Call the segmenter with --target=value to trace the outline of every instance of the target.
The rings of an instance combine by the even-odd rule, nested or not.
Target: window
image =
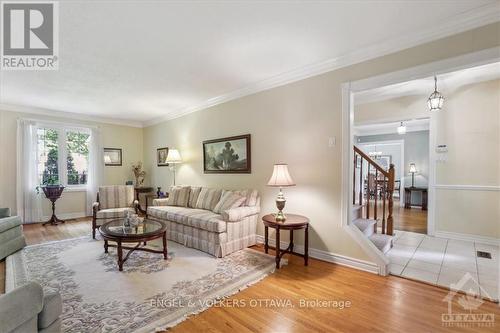
[[[89,142],[90,136],[89,134],[75,131],[68,131],[66,136],[67,152],[67,185],[83,185],[87,184],[88,167],[89,149]]]
[[[37,138],[38,173],[39,183],[44,185],[61,184],[65,186],[74,187],[82,186],[87,184],[88,176],[89,145],[90,139],[90,135],[88,131],[84,130],[61,128],[39,127],[37,130]]]

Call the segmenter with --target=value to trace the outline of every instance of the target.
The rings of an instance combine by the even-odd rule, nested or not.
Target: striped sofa
[[[231,253],[256,244],[256,231],[260,206],[260,198],[256,190],[231,191],[188,186],[188,195],[184,192],[180,194],[183,198],[162,199],[154,199],[152,204],[147,211],[148,218],[163,220],[167,225],[167,238],[188,247],[199,249],[216,257],[223,257]],[[229,192],[237,194],[245,198],[241,206],[220,211],[221,205],[217,206],[225,192]]]

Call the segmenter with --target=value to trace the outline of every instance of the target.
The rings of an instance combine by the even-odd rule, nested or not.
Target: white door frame
[[[404,156],[404,138],[399,140],[388,140],[364,142],[357,143],[357,146],[371,146],[396,145],[400,145],[400,165],[398,166],[400,171],[400,206],[402,207],[404,203],[404,191],[402,191],[404,188],[404,175],[405,177],[404,170],[405,163]]]
[[[373,244],[367,239],[350,224],[352,213],[352,204],[353,196],[352,192],[353,180],[352,176],[353,170],[353,135],[354,112],[353,97],[354,93],[379,87],[428,77],[445,73],[500,61],[500,47],[487,49],[402,70],[352,82],[342,83],[342,191],[341,196],[342,224],[379,267],[379,273],[383,275],[387,274],[389,260],[372,246]],[[429,170],[428,223],[428,234],[435,235],[435,202],[436,152],[435,117],[431,116],[429,140],[430,149]]]

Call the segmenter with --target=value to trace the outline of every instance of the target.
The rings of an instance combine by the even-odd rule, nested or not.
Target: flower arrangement
[[[142,171],[142,161],[141,163],[140,161],[135,164],[132,164],[132,170],[134,174],[136,182],[136,186],[142,186],[144,182],[144,180],[146,173],[143,169]]]

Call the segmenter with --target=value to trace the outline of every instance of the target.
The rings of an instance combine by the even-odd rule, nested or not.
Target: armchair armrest
[[[152,205],[155,206],[167,206],[167,204],[168,198],[156,198],[158,199],[153,199],[153,201]]]
[[[10,215],[10,208],[0,208],[0,218],[2,218],[9,217]]]
[[[239,207],[230,209],[225,211],[221,214],[224,220],[224,221],[231,222],[236,222],[241,220],[246,217],[258,214],[260,213],[260,207],[258,206],[242,206],[244,207]]]
[[[14,330],[18,327],[30,320],[37,317],[43,306],[43,290],[41,286],[33,281],[29,283],[17,288],[6,294],[0,296],[0,317],[0,332],[9,332]]]

